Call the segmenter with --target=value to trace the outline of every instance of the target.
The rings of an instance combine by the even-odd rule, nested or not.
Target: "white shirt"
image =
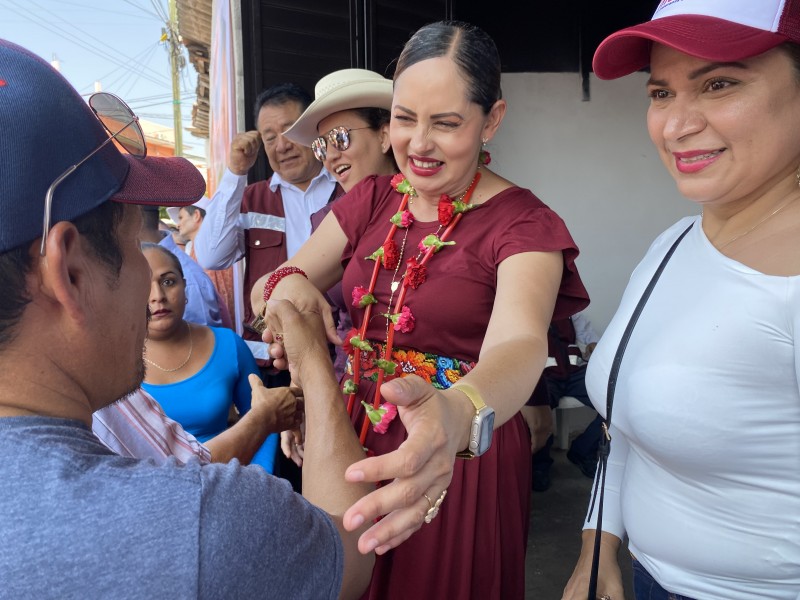
[[[249,221],[240,214],[244,191],[247,185],[247,177],[236,175],[226,169],[220,182],[206,209],[206,216],[194,240],[196,257],[200,265],[207,269],[225,269],[241,259],[245,253],[244,230],[248,228]],[[327,204],[336,185],[334,178],[323,168],[312,180],[305,191],[285,181],[275,172],[270,179],[270,189],[274,192],[280,185],[285,217],[284,221],[274,226],[285,232],[288,258],[292,256],[308,238],[311,232],[310,216]]]
[[[593,328],[590,321],[581,312],[571,316],[572,323],[575,329],[576,337],[576,342],[584,347],[589,344],[598,342],[600,338],[599,336]]]
[[[292,184],[285,181],[276,173],[272,175],[269,186],[273,193],[280,186],[285,217],[285,227],[287,258],[291,258],[308,239],[311,234],[311,216],[323,208],[329,201],[336,186],[336,180],[323,168],[317,176],[312,180],[305,191]]]
[[[226,168],[215,193],[206,207],[206,215],[194,241],[194,248],[198,263],[205,269],[226,269],[245,256],[245,240],[244,231],[249,228],[252,221],[263,221],[269,223],[271,228],[285,232],[287,257],[292,257],[311,234],[311,215],[326,205],[336,187],[336,180],[323,168],[312,180],[305,191],[285,181],[275,172],[270,179],[269,187],[274,192],[280,185],[285,218],[277,218],[273,215],[259,215],[255,213],[241,214],[241,207],[248,177],[236,175]],[[240,313],[245,303],[249,303],[249,290],[243,290],[241,285],[234,285],[237,333],[242,333]],[[247,345],[256,358],[268,361],[268,344],[246,340]]]
[[[181,463],[186,463],[191,458],[195,458],[204,464],[210,462],[211,456],[208,449],[178,423],[166,416],[159,403],[140,387],[135,392],[124,398],[93,413],[93,433],[106,446],[118,455],[140,459],[151,458],[160,463],[169,457],[174,457]]]
[[[605,417],[608,374],[623,331],[648,282],[670,245],[694,219],[695,223],[667,265],[637,323],[622,360],[613,407],[611,452],[606,482],[603,529],[621,537],[628,532],[630,550],[662,586],[672,592],[698,599],[741,600],[796,600],[800,591],[800,304],[800,277],[766,276],[723,255],[705,237],[698,216],[681,220],[656,240],[632,276],[618,310],[592,356],[586,375],[587,390],[598,412]],[[593,527],[596,511],[586,527]]]

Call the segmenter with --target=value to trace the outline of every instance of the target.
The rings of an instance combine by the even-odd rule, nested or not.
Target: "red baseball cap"
[[[593,70],[599,79],[615,79],[649,66],[652,43],[657,42],[689,55],[709,61],[732,62],[761,54],[785,42],[800,43],[800,0],[661,0],[651,21],[621,30],[607,37],[596,50],[593,61]]]

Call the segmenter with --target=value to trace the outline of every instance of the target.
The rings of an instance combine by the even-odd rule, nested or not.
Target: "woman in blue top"
[[[168,416],[178,422],[201,442],[206,442],[227,429],[231,404],[241,416],[248,412],[251,406],[251,388],[247,376],[258,373],[258,368],[250,351],[241,338],[229,329],[208,327],[184,321],[183,316],[186,299],[183,273],[177,257],[165,248],[152,244],[143,244],[142,248],[152,271],[149,304],[148,338],[146,342],[145,359],[147,366],[143,388],[159,402]],[[292,394],[275,395],[274,426],[268,429],[272,432],[251,460],[251,464],[258,464],[269,472],[273,471],[279,431],[294,425],[295,403]]]

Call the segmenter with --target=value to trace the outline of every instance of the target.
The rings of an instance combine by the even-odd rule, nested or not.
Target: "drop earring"
[[[486,165],[490,164],[491,160],[491,156],[488,150],[485,149],[486,143],[487,145],[488,139],[486,138],[482,138],[482,144],[481,148],[479,152],[479,166]]]

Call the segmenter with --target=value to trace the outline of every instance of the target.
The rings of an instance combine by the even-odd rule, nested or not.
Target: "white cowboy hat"
[[[334,113],[345,110],[360,108],[374,108],[391,109],[393,82],[372,71],[363,69],[343,69],[329,74],[319,80],[315,87],[315,99],[293,125],[284,134],[288,139],[305,146],[310,146],[319,135],[317,126],[321,120]]]
[[[180,207],[168,207],[166,211],[171,220],[176,224],[178,223]],[[191,206],[194,206],[201,209],[206,210],[210,200],[205,194],[203,197]]]

